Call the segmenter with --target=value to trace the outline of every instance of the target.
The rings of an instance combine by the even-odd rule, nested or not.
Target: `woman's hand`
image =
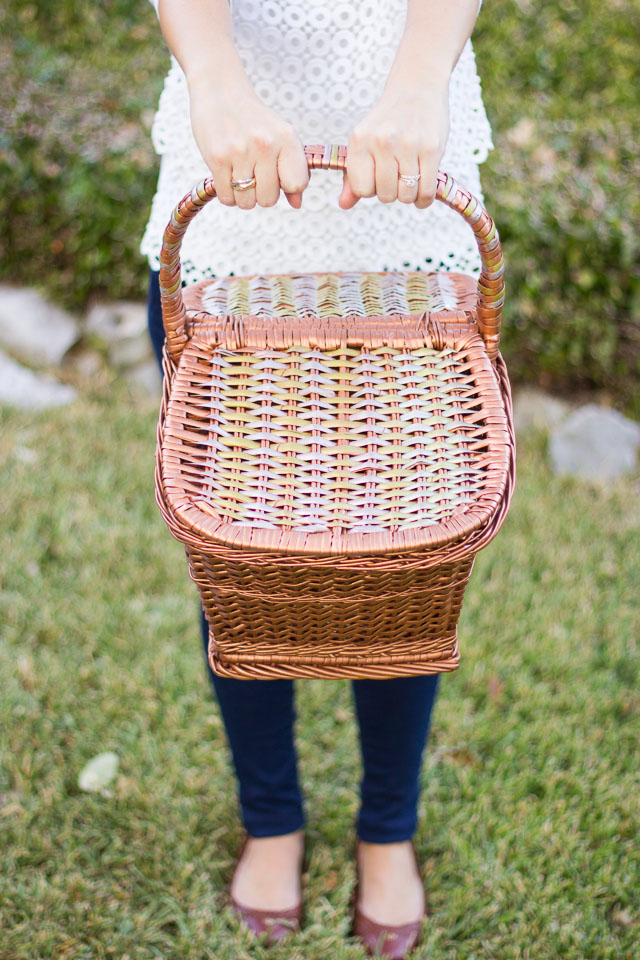
[[[266,208],[277,203],[281,188],[293,208],[300,208],[302,201],[302,194],[309,181],[309,172],[302,144],[293,127],[259,99],[248,81],[222,87],[205,76],[189,83],[191,121],[194,137],[204,160],[211,171],[215,183],[217,195],[223,204],[249,209],[257,204]],[[256,177],[255,187],[238,191],[231,186],[231,179],[243,179]]]
[[[353,130],[348,141],[347,164],[343,187],[338,203],[344,210],[356,205],[359,198],[377,196],[381,202],[388,203],[397,199],[405,203],[413,203],[420,208],[428,207],[435,198],[436,174],[446,146],[449,130],[448,80],[438,79],[430,83],[424,83],[418,88],[402,84],[388,85],[372,110]],[[399,179],[400,174],[410,175],[419,173],[421,178],[414,187]]]
[[[255,92],[233,41],[232,17],[228,0],[159,0],[157,7],[163,34],[169,47],[181,66],[188,83],[192,131],[198,147],[213,176],[217,193],[222,203],[248,209],[256,205],[273,206],[278,200],[281,188],[292,207],[300,208],[302,193],[309,181],[309,172],[302,144],[292,127],[262,102]],[[256,175],[256,186],[245,190],[233,190],[231,179],[246,179]]]
[[[446,16],[442,15],[442,0],[408,0],[405,27],[382,95],[372,110],[353,130],[348,142],[347,167],[339,204],[344,210],[352,207],[360,197],[377,196],[383,203],[398,200],[427,208],[435,198],[437,170],[444,152],[449,131],[448,87],[452,72],[472,31],[479,8],[478,0],[448,0]],[[417,174],[421,175],[417,185],[412,187],[399,179],[399,175]]]

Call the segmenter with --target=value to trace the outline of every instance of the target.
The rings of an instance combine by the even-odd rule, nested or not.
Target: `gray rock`
[[[116,775],[119,767],[119,758],[116,753],[109,751],[93,757],[83,768],[78,777],[78,785],[81,790],[90,792],[102,791],[109,785]]]
[[[549,431],[567,417],[571,409],[569,404],[534,387],[523,387],[514,392],[513,410],[514,414],[514,426],[517,434],[523,435],[536,430]]]
[[[136,367],[128,369],[124,373],[125,378],[132,392],[138,396],[148,398],[159,402],[162,395],[162,377],[155,360],[154,360]]]
[[[145,304],[131,301],[119,301],[112,303],[97,303],[88,312],[85,319],[85,328],[88,333],[95,334],[107,343],[111,343],[119,341],[138,337],[147,330],[147,309]]]
[[[108,348],[108,357],[111,364],[118,368],[135,367],[153,358],[153,350],[150,338],[146,330],[142,334],[136,337],[128,338],[111,343]]]
[[[71,386],[60,383],[50,375],[36,373],[22,366],[14,360],[0,352],[0,403],[26,410],[39,410],[64,405],[73,401],[77,396],[76,390]]]
[[[64,359],[64,366],[71,369],[85,378],[90,379],[98,375],[102,370],[104,366],[104,359],[99,351],[83,344],[68,352]]]
[[[2,285],[0,289],[0,345],[25,363],[35,366],[57,365],[67,351],[79,338],[79,324],[70,314],[46,301],[37,291],[29,288],[18,288]]]
[[[640,425],[624,417],[617,411],[591,404],[587,404],[577,409],[553,430],[549,442],[549,452],[553,471],[560,475],[569,475],[602,483],[613,480],[636,469],[640,447]]]
[[[100,338],[107,346],[108,357],[111,364],[119,368],[133,367],[145,362],[154,356],[147,328],[147,309],[145,304],[128,301],[120,301],[106,304],[95,304],[87,314],[85,322],[86,332]]]

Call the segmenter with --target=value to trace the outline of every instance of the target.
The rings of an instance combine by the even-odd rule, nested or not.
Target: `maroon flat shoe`
[[[247,907],[239,903],[232,895],[231,888],[235,869],[229,882],[227,890],[227,895],[233,910],[240,919],[255,936],[266,935],[266,943],[271,944],[279,942],[301,930],[303,906],[302,896],[299,903],[292,908],[277,910],[268,910]],[[244,839],[236,859],[236,869],[241,859],[249,839],[248,833]],[[301,871],[301,888],[302,886],[302,876],[307,870],[306,836],[305,847]]]
[[[244,924],[255,936],[259,937],[266,933],[266,944],[277,943],[299,932],[301,927],[302,902],[299,906],[286,910],[272,911],[249,908],[238,904],[232,897],[232,905],[236,914]]]
[[[360,880],[357,862],[357,846],[360,841],[356,840],[356,853],[355,858],[357,879],[352,898],[352,935],[359,939],[367,954],[389,960],[405,960],[420,942],[422,931],[422,922],[426,915],[425,912],[420,920],[399,925],[381,924],[362,912],[358,906]],[[411,844],[419,873],[419,864],[413,840]]]

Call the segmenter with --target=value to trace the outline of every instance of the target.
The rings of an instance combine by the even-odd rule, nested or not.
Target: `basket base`
[[[332,664],[329,660],[325,663],[319,664],[265,662],[251,663],[245,660],[241,663],[226,661],[217,655],[215,642],[210,632],[208,650],[208,662],[213,672],[220,676],[238,679],[314,678],[319,679],[335,679],[339,678],[358,679],[389,679],[408,676],[425,675],[455,671],[459,665],[460,658],[457,636],[452,638],[449,657],[441,659],[378,664],[374,663],[350,664],[340,663]]]

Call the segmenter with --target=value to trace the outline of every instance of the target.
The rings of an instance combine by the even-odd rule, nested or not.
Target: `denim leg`
[[[232,761],[237,778],[242,820],[247,832],[253,836],[268,836],[289,833],[304,826],[304,812],[297,772],[297,759],[294,740],[295,703],[293,680],[242,680],[217,676],[210,668],[207,657],[208,625],[200,604],[201,630],[207,671],[217,698],[231,751]],[[157,361],[161,365],[164,332],[162,321],[158,271],[150,270],[148,296],[148,328]]]
[[[419,795],[419,781],[423,752],[428,734],[432,709],[438,689],[439,674],[385,679],[358,679],[351,681],[359,727],[363,769],[361,785],[361,804],[356,828],[358,836],[364,841],[377,843],[405,841],[413,837],[417,824],[417,810]]]
[[[162,319],[160,290],[159,285],[159,272],[149,268],[149,280],[147,298],[147,313],[148,329],[155,356],[159,366],[162,370],[162,351],[165,335]]]
[[[260,837],[289,833],[302,827],[305,819],[297,771],[297,759],[294,740],[295,705],[294,682],[288,679],[258,680],[221,677],[212,671],[207,661],[208,625],[201,607],[201,622],[203,646],[208,672],[218,700],[231,750],[234,767],[239,785],[239,797],[244,827],[250,835]]]

